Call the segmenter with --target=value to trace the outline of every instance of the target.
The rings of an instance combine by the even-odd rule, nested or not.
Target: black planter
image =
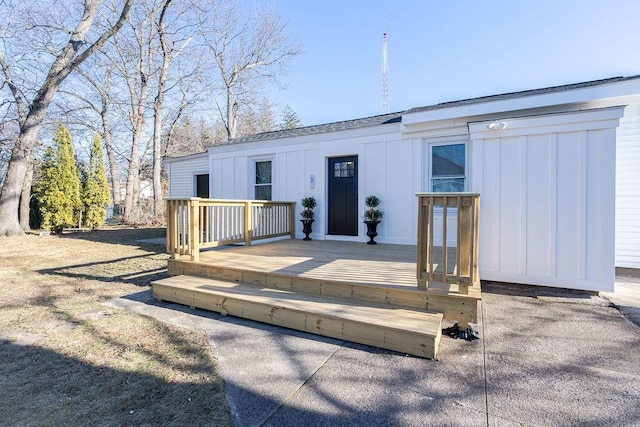
[[[367,244],[372,245],[374,245],[378,243],[374,241],[374,238],[378,235],[377,231],[377,227],[380,222],[379,220],[366,220],[368,221],[364,221],[367,226],[367,236],[371,239],[367,243]]]
[[[299,221],[301,221],[303,225],[303,230],[302,230],[305,235],[304,239],[302,240],[308,241],[312,240],[309,236],[312,232],[312,223],[315,221],[311,219],[303,219]]]

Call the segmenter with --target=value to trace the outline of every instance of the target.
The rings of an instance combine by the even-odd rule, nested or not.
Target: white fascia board
[[[249,142],[245,142],[233,144],[215,145],[209,147],[209,152],[213,154],[245,151],[259,149],[265,149],[271,147],[283,147],[297,145],[321,143],[339,140],[351,140],[355,138],[361,138],[380,135],[399,135],[399,129],[400,123],[385,124],[352,129],[325,132],[296,136]]]
[[[452,136],[464,135],[468,133],[467,120],[449,119],[426,123],[421,123],[421,126],[409,130],[404,125],[401,133],[402,139],[419,138],[428,138]]]
[[[185,162],[191,161],[195,159],[203,158],[207,158],[209,153],[205,151],[205,152],[178,157],[165,159],[163,162],[166,164]]]
[[[453,106],[406,114],[402,115],[402,122],[403,128],[434,121],[477,116],[561,105],[585,103],[596,100],[602,100],[614,98],[619,98],[618,105],[624,105],[640,98],[640,79],[635,79],[598,86],[594,86],[582,88],[499,100],[473,103],[466,105]]]
[[[528,135],[599,129],[616,128],[619,123],[619,119],[624,115],[624,106],[564,113],[549,114],[518,118],[493,120],[469,123],[469,132],[472,139],[500,138],[521,135],[525,133]],[[507,126],[501,130],[494,130],[489,128],[490,124],[497,121],[503,123]]]

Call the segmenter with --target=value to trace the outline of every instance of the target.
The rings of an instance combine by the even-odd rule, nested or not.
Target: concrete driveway
[[[398,425],[405,426],[451,425],[456,426],[519,426],[606,425],[625,426],[640,425],[640,328],[609,303],[609,294],[599,297],[553,293],[489,283],[483,285],[483,297],[478,341],[468,342],[442,337],[439,361],[433,361],[216,314],[168,303],[157,303],[148,291],[111,301],[110,305],[124,308],[207,334],[225,380],[228,403],[238,426]],[[618,296],[619,306],[640,308],[640,282],[631,281]]]

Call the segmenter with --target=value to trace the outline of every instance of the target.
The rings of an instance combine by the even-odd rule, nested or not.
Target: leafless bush
[[[143,226],[157,226],[166,224],[165,219],[164,208],[159,216],[154,213],[153,199],[149,198],[147,199],[140,199],[138,203],[128,217],[130,219],[126,222],[128,225]]]

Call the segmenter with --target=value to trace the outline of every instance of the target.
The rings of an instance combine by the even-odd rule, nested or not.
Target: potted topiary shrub
[[[380,204],[380,199],[374,195],[370,195],[365,198],[365,204],[367,208],[364,214],[364,222],[367,226],[367,236],[371,239],[366,243],[372,245],[378,244],[373,240],[377,235],[377,227],[381,220],[383,216],[383,212],[377,208]]]
[[[301,213],[301,221],[303,225],[303,232],[305,236],[303,240],[307,241],[312,240],[309,236],[312,232],[312,224],[314,221],[314,212],[313,210],[316,206],[316,201],[314,197],[306,197],[301,200],[301,204],[305,209]]]

